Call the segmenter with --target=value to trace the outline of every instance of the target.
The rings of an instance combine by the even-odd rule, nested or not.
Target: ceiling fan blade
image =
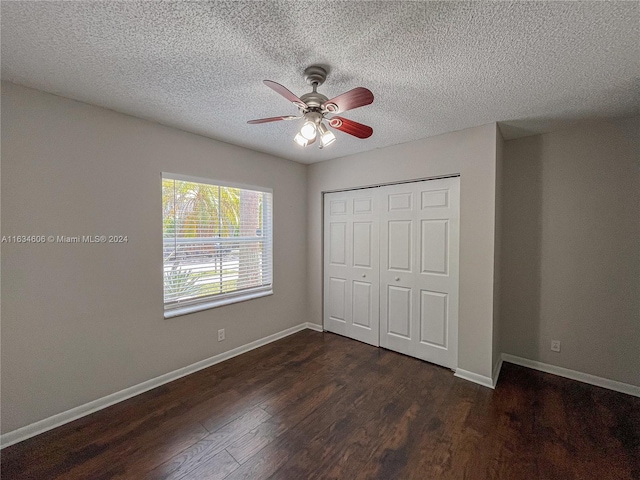
[[[329,100],[322,105],[324,109],[331,113],[339,113],[373,103],[374,97],[371,91],[363,87],[358,87],[351,90]]]
[[[285,87],[273,81],[268,80],[264,80],[263,83],[293,103],[302,106],[303,108],[307,108],[307,105],[298,97],[290,91]]]
[[[247,123],[250,124],[257,124],[266,123],[284,120],[291,120],[296,119],[301,117],[293,116],[279,116],[277,117],[272,117],[253,120],[248,121]]]
[[[329,125],[334,128],[343,132],[349,134],[358,138],[364,139],[369,137],[373,134],[373,129],[366,125],[341,117],[335,117],[329,119]]]

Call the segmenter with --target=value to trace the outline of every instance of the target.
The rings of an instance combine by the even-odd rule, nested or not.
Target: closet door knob
[[[399,277],[395,277],[395,281],[399,281],[401,279]]]
[[[363,273],[362,276],[362,278],[366,278],[366,274]]]

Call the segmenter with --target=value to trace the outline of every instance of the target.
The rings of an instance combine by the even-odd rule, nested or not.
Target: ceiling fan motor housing
[[[323,120],[323,116],[321,113],[317,112],[310,112],[305,114],[305,117],[306,121],[314,123],[316,125],[321,124],[319,123]]]
[[[316,92],[311,92],[301,96],[300,99],[307,105],[308,109],[312,111],[316,109],[320,110],[325,102],[329,99],[324,95],[320,93]]]
[[[304,77],[306,81],[310,85],[317,84],[318,87],[323,84],[326,79],[327,75],[327,71],[322,67],[318,65],[313,65],[306,68],[304,72]]]

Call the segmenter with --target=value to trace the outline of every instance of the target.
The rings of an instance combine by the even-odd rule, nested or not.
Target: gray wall
[[[496,124],[482,126],[313,164],[308,167],[308,229],[309,321],[322,324],[322,192],[332,190],[453,174],[461,174],[459,329],[459,368],[491,378],[492,368],[493,309],[496,157]]]
[[[640,117],[615,121],[592,123],[562,131],[509,141],[505,143],[503,181],[503,220],[501,320],[500,325],[502,351],[507,353],[635,385],[640,383]],[[550,352],[551,339],[561,340],[561,353]]]
[[[2,244],[2,401],[2,432],[7,432],[306,321],[306,166],[99,108],[3,82],[2,87],[2,235],[128,235],[129,243],[116,245],[60,244],[28,245]],[[275,280],[272,296],[167,320],[163,319],[161,184],[160,172],[164,171],[270,187],[274,190]],[[226,328],[226,341],[217,343],[217,329]]]

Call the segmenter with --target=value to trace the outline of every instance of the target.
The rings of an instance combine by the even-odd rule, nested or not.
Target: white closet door
[[[380,275],[381,293],[380,315],[381,319],[380,343],[383,347],[451,368],[457,368],[459,218],[459,177],[381,187],[381,271]]]
[[[324,199],[324,329],[339,334],[373,345],[379,346],[379,208],[378,204],[379,188],[325,194]]]

